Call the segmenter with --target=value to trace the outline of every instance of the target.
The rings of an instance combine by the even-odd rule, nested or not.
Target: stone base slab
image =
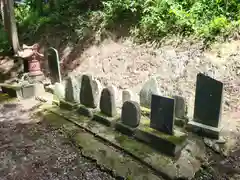
[[[46,110],[53,113],[59,115],[53,119],[55,119],[57,125],[61,125],[61,117],[67,119],[83,129],[97,137],[105,141],[101,141],[116,148],[125,153],[125,152],[136,160],[141,164],[147,165],[145,167],[150,167],[153,171],[162,176],[166,179],[192,179],[201,166],[201,162],[204,161],[206,152],[205,146],[203,142],[198,137],[194,138],[190,137],[189,136],[187,146],[181,152],[180,157],[176,158],[170,157],[158,152],[145,143],[137,141],[133,138],[129,137],[95,121],[89,121],[89,119],[85,117],[76,115],[72,112],[64,111],[56,107],[51,108],[47,107]],[[89,139],[87,138],[88,143],[83,146],[92,145],[94,143],[89,143]],[[133,179],[142,179],[137,176],[133,176]],[[126,164],[119,162],[121,167]],[[108,157],[114,157],[110,152]],[[107,157],[101,155],[105,161]],[[96,152],[100,152],[98,147]],[[147,124],[149,120],[147,120],[145,124]],[[89,153],[91,154],[94,152],[90,151]],[[115,169],[111,163],[111,167]],[[152,180],[156,178],[154,178],[148,178]],[[72,130],[74,128],[67,128]],[[82,139],[86,139],[84,136]],[[126,178],[129,177],[129,172],[128,175]],[[100,164],[102,163],[98,161]]]
[[[175,118],[174,124],[180,127],[183,127],[187,124],[188,120],[187,118]]]
[[[181,154],[181,150],[186,146],[186,137],[187,137],[185,133],[178,132],[176,133],[175,131],[175,135],[169,135],[161,133],[151,128],[150,128],[147,130],[143,128],[141,129],[136,129],[134,137],[137,139],[143,142],[144,142],[153,148],[169,156],[177,157]]]
[[[34,97],[36,94],[36,88],[34,84],[30,84],[30,85],[23,86],[22,89],[22,95],[23,99],[26,99]]]
[[[2,90],[2,92],[7,94],[11,97],[20,99],[24,99],[31,98],[35,96],[35,85],[33,84],[25,85],[27,86],[15,85],[1,84],[0,86]]]
[[[78,108],[77,112],[81,115],[88,117],[92,119],[94,115],[94,113],[96,110],[97,109],[88,108],[83,105],[80,105]]]
[[[197,134],[201,136],[210,138],[215,139],[219,139],[220,129],[215,127],[213,127],[206,125],[193,121],[189,121],[187,125],[187,130]]]
[[[124,134],[129,136],[133,136],[135,132],[136,128],[132,128],[121,123],[122,122],[117,122],[115,125],[115,129],[120,132]]]
[[[98,112],[94,114],[93,119],[94,120],[100,122],[100,123],[105,125],[107,126],[111,126],[116,123],[116,121],[121,117],[117,116],[113,117],[109,117],[105,115],[100,112]]]
[[[60,108],[68,110],[71,110],[76,109],[78,104],[76,103],[74,103],[68,102],[64,100],[60,100],[59,104]]]
[[[3,86],[5,85],[1,86],[2,90],[2,92],[7,94],[11,97],[17,98],[20,99],[22,98],[22,91],[20,85],[19,87],[15,86]]]

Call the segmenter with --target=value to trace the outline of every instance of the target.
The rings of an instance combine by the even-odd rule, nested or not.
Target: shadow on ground
[[[92,162],[81,156],[78,150],[74,148],[66,138],[55,129],[48,126],[42,119],[32,115],[32,112],[38,108],[39,104],[33,101],[28,101],[26,102],[9,102],[0,105],[0,179],[5,180],[9,179],[30,180],[37,179],[41,180],[46,179],[72,179],[70,180],[79,179],[87,180],[96,179],[102,179],[106,180],[114,179],[112,176],[102,171]]]

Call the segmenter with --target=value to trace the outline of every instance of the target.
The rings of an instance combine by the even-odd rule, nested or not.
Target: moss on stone
[[[0,86],[3,87],[16,90],[22,89],[20,88],[23,86],[19,85],[13,85],[5,84],[1,84]]]
[[[153,152],[151,148],[147,146],[144,145],[144,146],[140,143],[133,139],[132,139],[125,135],[117,134],[119,135],[115,135],[115,138],[116,142],[120,144],[124,149],[128,150],[134,154],[136,154],[142,158],[145,158]]]
[[[80,129],[86,129],[90,132],[92,136],[98,136],[105,140],[104,142],[110,142],[121,148],[124,152],[128,152],[138,158],[142,161],[148,164],[158,171],[163,173],[172,178],[178,177],[178,169],[176,166],[177,161],[169,157],[159,153],[153,149],[149,146],[145,144],[113,130],[113,129],[100,124],[100,123],[93,121],[86,117],[77,115],[72,111],[63,110],[58,108],[52,108],[55,113],[61,115],[57,119],[58,123],[62,116],[79,125]],[[87,155],[91,155],[95,154],[94,156],[99,158],[97,162],[101,164],[103,162],[109,164],[110,168],[115,168],[110,165],[116,166],[121,172],[121,168],[126,169],[124,165],[128,162],[119,160],[115,161],[108,158],[115,155],[110,154],[106,151],[99,152],[101,148],[99,148],[101,144],[96,144],[92,142],[87,144],[84,150],[89,151]],[[145,125],[149,127],[150,121],[148,117],[144,117],[141,123],[141,127]],[[81,144],[80,141],[86,140],[87,142],[91,141],[84,136],[79,134],[78,138],[80,138],[79,144]],[[130,172],[129,177],[138,178],[138,174],[134,174],[135,176]],[[136,169],[143,174],[143,169]],[[86,147],[94,147],[94,151]],[[130,167],[131,171],[135,168]],[[104,144],[108,147],[108,143]],[[187,161],[185,158],[181,160]],[[126,173],[124,170],[122,172]],[[90,145],[95,144],[92,146]],[[47,109],[50,110],[50,108]]]
[[[94,114],[107,118],[108,118],[110,117],[106,115],[100,111],[98,111]]]
[[[11,97],[6,93],[0,93],[0,103],[5,102],[9,102],[15,100],[17,99],[15,98]]]
[[[128,179],[132,179],[133,177],[137,177],[141,180],[146,179],[159,179],[148,170],[132,160],[127,156],[122,156],[121,153],[102,143],[93,137],[95,136],[80,130],[76,133],[76,128],[79,129],[79,128],[71,123],[56,115],[48,113],[45,113],[45,116],[48,121],[55,126],[61,127],[66,135],[71,135],[71,139],[75,142],[75,145],[82,148],[82,154],[96,160],[98,164],[106,168],[116,171],[118,175],[122,176]],[[122,136],[118,136],[122,144],[128,142],[127,137]],[[128,147],[133,148],[134,146]]]
[[[144,107],[141,106],[140,108],[141,110],[141,114],[145,116],[149,116],[151,112],[151,109]]]
[[[186,134],[176,130],[174,130],[174,135],[169,135],[156,130],[150,127],[150,120],[147,118],[145,117],[141,119],[141,123],[139,127],[139,129],[145,132],[152,134],[161,138],[169,141],[175,144],[177,144],[181,143],[185,141],[187,136]]]
[[[148,117],[144,116],[142,116],[140,121],[140,125],[147,126],[151,125],[150,124],[150,119]]]
[[[119,120],[120,119],[120,115],[118,113],[116,116],[112,117],[110,117],[100,111],[97,111],[93,114],[99,116],[100,116],[106,119],[111,120]]]

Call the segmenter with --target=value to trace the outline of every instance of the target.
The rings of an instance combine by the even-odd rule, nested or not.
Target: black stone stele
[[[212,78],[204,75],[205,74],[198,74],[197,78],[196,93],[195,99],[194,116],[194,121],[207,125],[215,127],[218,127],[221,113],[222,96],[223,92],[223,83]]]
[[[190,121],[188,125],[191,130],[201,135],[209,137],[218,139],[219,137],[220,130],[219,129],[219,125],[221,118],[222,99],[223,95],[223,83],[212,78],[201,73],[200,72],[197,76],[197,80],[196,89],[195,99],[194,116],[193,121]]]
[[[150,119],[151,119],[150,127],[164,133],[171,135],[173,135],[174,131],[173,132],[174,122],[175,117],[174,119],[175,100],[171,98],[164,97],[157,95],[152,94],[151,111]]]

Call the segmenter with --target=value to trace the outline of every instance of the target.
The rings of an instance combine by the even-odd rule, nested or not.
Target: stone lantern
[[[19,56],[23,58],[25,60],[23,61],[27,61],[28,65],[27,64],[28,69],[28,73],[30,77],[42,76],[43,74],[40,63],[41,59],[45,56],[39,52],[40,47],[39,44],[35,44],[32,46],[23,45],[23,51],[19,52]],[[26,62],[24,62],[25,65]],[[26,69],[26,66],[25,67]]]

